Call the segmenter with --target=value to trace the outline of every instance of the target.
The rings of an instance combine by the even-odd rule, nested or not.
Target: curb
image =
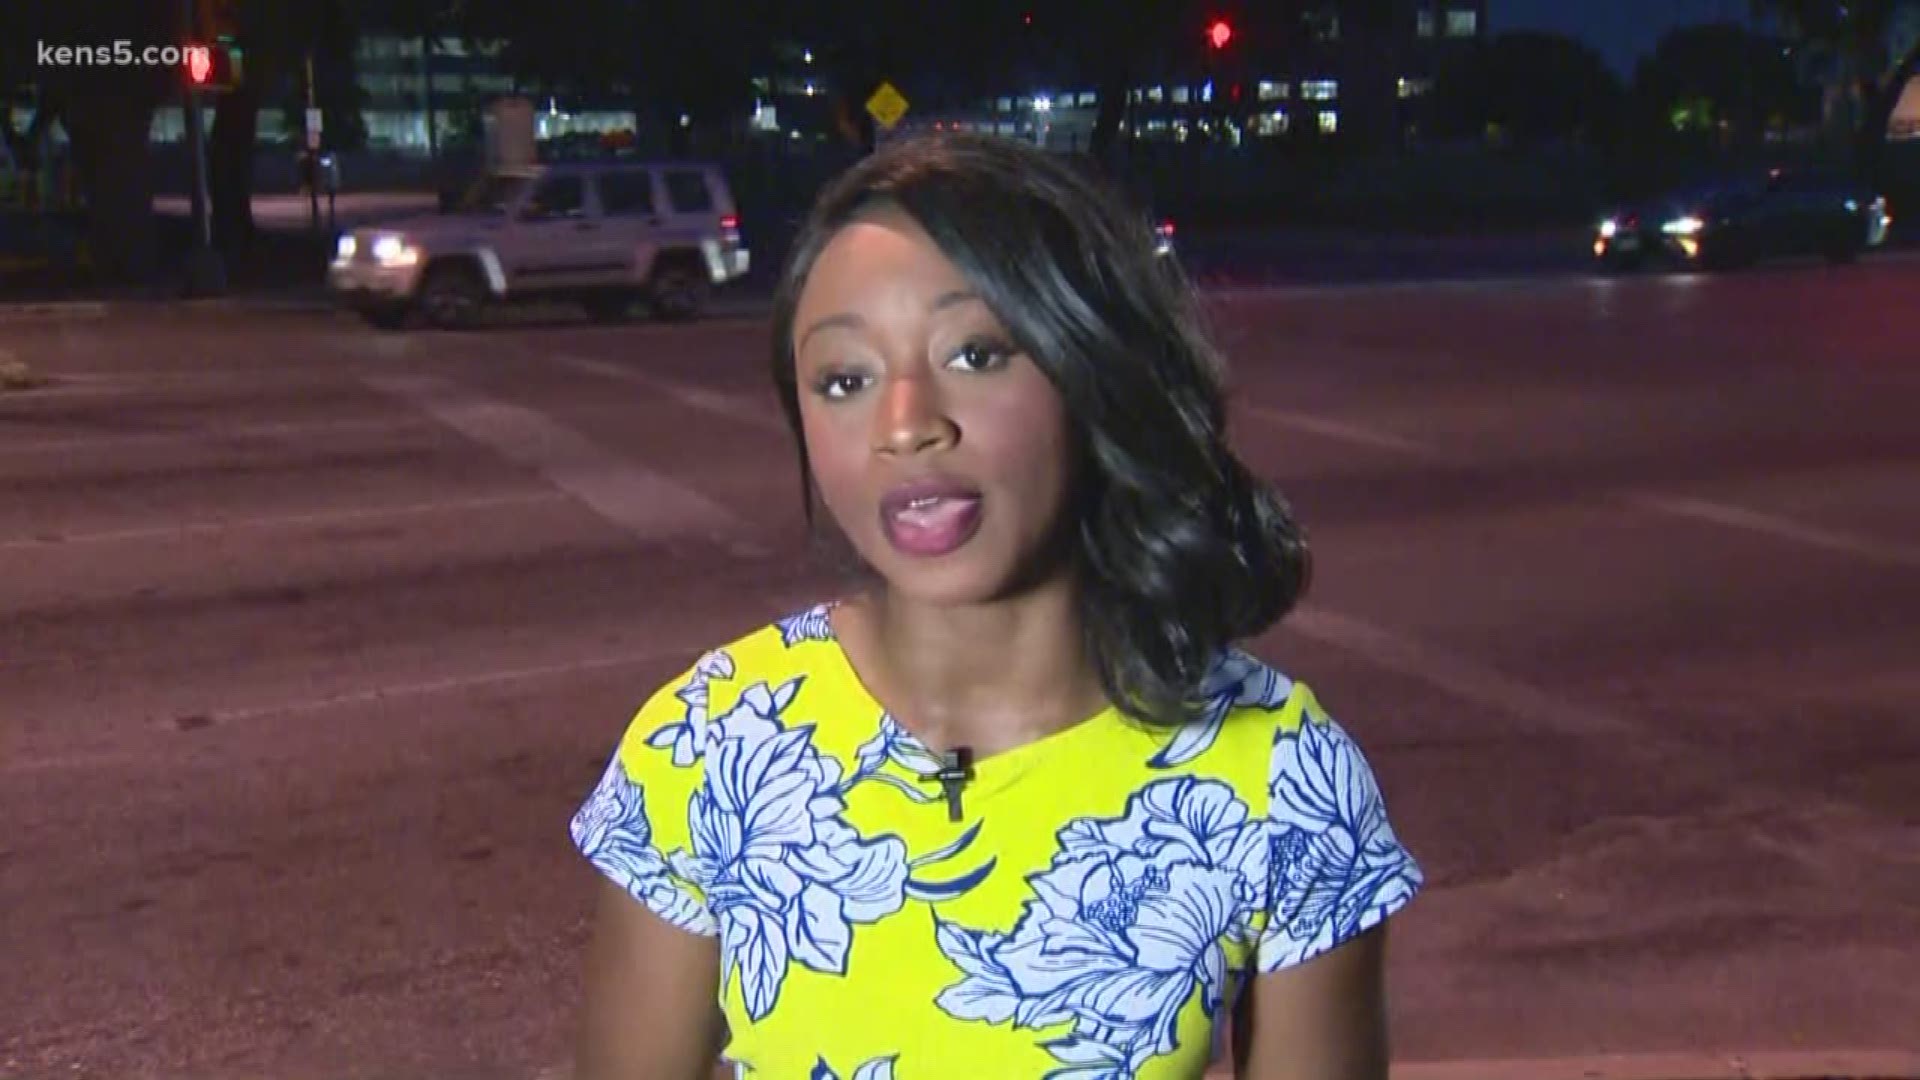
[[[1390,1069],[1393,1080],[1920,1080],[1920,1050],[1819,1051],[1634,1054],[1527,1059],[1468,1059],[1397,1064]],[[530,1080],[572,1080],[572,1066],[564,1062],[536,1071]],[[1231,1070],[1217,1065],[1206,1072],[1206,1080],[1234,1080]],[[713,1080],[732,1075],[717,1064]]]
[[[1920,1051],[1881,1050],[1736,1053],[1687,1053],[1595,1056],[1542,1059],[1494,1059],[1406,1064],[1393,1068],[1394,1080],[1920,1080]]]
[[[1197,282],[1197,291],[1207,299],[1227,302],[1291,297],[1324,297],[1431,290],[1521,289],[1603,285],[1656,278],[1613,278],[1597,275],[1583,267],[1559,267],[1512,273],[1462,274],[1444,277],[1385,277],[1337,281],[1291,280],[1284,278],[1243,282]],[[0,323],[99,319],[115,313],[186,314],[201,312],[233,312],[315,314],[337,313],[344,310],[329,296],[298,293],[276,295],[181,298],[154,297],[123,300],[25,301],[0,303]],[[712,318],[756,318],[768,314],[771,298],[752,294],[715,298],[707,314]],[[1865,254],[1862,264],[1909,265],[1920,263],[1920,250],[1896,249]]]
[[[29,321],[55,321],[105,317],[110,307],[109,303],[97,301],[47,301],[40,302],[0,303],[0,322]]]

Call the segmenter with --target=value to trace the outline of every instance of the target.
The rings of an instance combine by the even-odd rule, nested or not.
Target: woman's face
[[[1063,402],[1050,380],[1017,347],[994,314],[925,232],[903,211],[875,210],[844,227],[821,253],[799,297],[794,326],[798,394],[808,455],[820,497],[862,557],[896,589],[927,602],[952,604],[992,600],[1027,582],[1042,565],[1062,523],[1070,479],[1068,425]]]

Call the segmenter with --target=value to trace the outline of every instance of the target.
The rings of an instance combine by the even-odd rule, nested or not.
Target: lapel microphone
[[[950,821],[959,822],[963,818],[962,795],[964,784],[975,777],[972,766],[973,753],[969,747],[961,746],[946,751],[940,755],[942,764],[940,769],[930,774],[921,774],[922,782],[938,782],[941,786],[947,803]]]

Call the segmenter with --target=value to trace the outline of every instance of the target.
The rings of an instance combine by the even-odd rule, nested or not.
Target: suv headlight
[[[402,237],[395,235],[385,235],[377,238],[372,244],[371,252],[376,262],[386,267],[408,266],[418,262],[420,254],[419,249],[408,244]]]
[[[1663,232],[1669,235],[1682,236],[1691,236],[1696,235],[1704,230],[1706,223],[1697,215],[1685,215],[1668,221],[1663,226]]]
[[[352,261],[357,251],[357,242],[355,237],[349,233],[338,237],[336,245],[335,262],[346,263]]]

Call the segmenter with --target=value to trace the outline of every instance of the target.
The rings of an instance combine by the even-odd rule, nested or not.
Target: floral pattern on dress
[[[940,949],[965,975],[937,998],[940,1008],[953,1018],[1036,1029],[1072,1022],[1071,1034],[1044,1045],[1066,1067],[1048,1076],[1076,1080],[1132,1076],[1148,1059],[1177,1050],[1176,1024],[1197,990],[1207,1017],[1219,1009],[1226,982],[1225,942],[1247,934],[1263,891],[1268,848],[1265,824],[1254,820],[1230,787],[1216,781],[1181,778],[1156,782],[1133,796],[1120,819],[1079,818],[1058,832],[1059,849],[1048,869],[1029,878],[1032,894],[1011,934],[973,929],[938,920],[935,933]]]
[[[847,1080],[895,1080],[894,1067],[898,1054],[874,1058],[859,1065]],[[809,1080],[843,1080],[821,1057],[809,1076]]]
[[[583,854],[625,889],[672,924],[694,933],[715,934],[715,925],[699,894],[672,873],[666,856],[655,847],[643,789],[629,778],[622,762],[616,759],[609,766],[570,826],[571,835]]]
[[[993,870],[994,859],[950,880],[915,875],[964,852],[979,834],[978,823],[953,843],[909,862],[904,839],[889,835],[863,836],[844,819],[846,794],[856,783],[877,778],[871,770],[844,777],[841,761],[813,746],[814,725],[787,726],[785,715],[805,680],[798,676],[775,687],[763,682],[750,684],[722,716],[709,716],[708,680],[730,676],[733,665],[723,652],[704,659],[678,695],[686,707],[682,719],[664,724],[647,739],[648,747],[671,751],[678,765],[690,740],[701,739],[693,757],[705,771],[687,806],[690,846],[666,854],[653,845],[641,790],[620,772],[620,783],[602,784],[594,805],[579,814],[578,841],[653,908],[684,928],[721,936],[723,983],[738,976],[749,1016],[759,1020],[772,1011],[793,962],[816,972],[845,975],[854,926],[871,924],[900,910],[907,898],[944,900],[971,890]]]
[[[1337,722],[1322,714],[1277,737],[1269,785],[1271,918],[1259,944],[1258,968],[1267,972],[1305,961],[1370,928],[1407,903],[1423,884],[1423,874],[1390,827],[1381,791],[1359,747]]]

